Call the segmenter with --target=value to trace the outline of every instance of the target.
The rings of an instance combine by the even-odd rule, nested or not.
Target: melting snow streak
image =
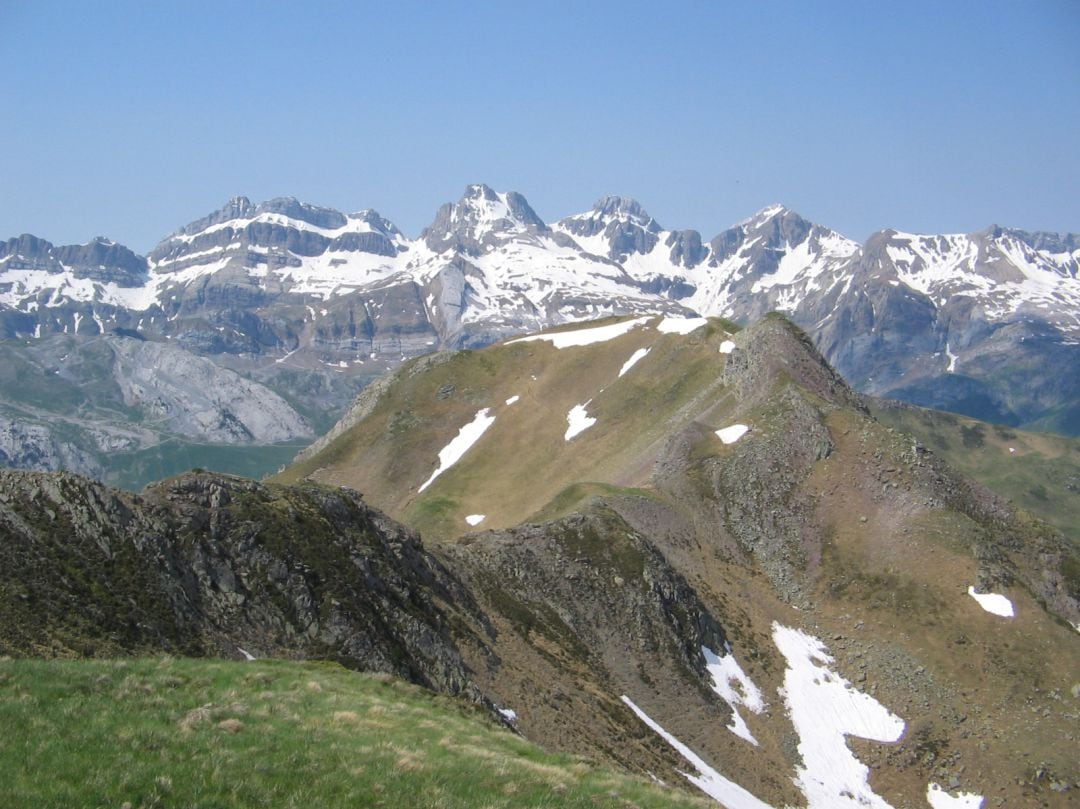
[[[620,378],[631,369],[634,365],[648,354],[651,348],[641,348],[634,352],[628,360],[624,363],[618,375]]]
[[[1009,599],[1003,595],[997,594],[981,594],[976,592],[975,588],[972,586],[968,588],[968,592],[979,604],[984,610],[993,614],[1003,617],[1013,617],[1015,613],[1013,605]]]
[[[576,436],[596,423],[596,419],[587,415],[586,408],[589,402],[584,403],[586,404],[576,405],[569,411],[567,417],[568,427],[564,436],[564,441],[569,441]]]
[[[870,789],[868,782],[869,769],[857,759],[845,743],[845,737],[851,735],[879,742],[896,742],[904,732],[904,721],[868,695],[854,690],[850,683],[828,668],[834,661],[819,640],[796,629],[789,628],[773,622],[773,640],[788,662],[782,692],[792,721],[800,738],[799,749],[804,765],[798,769],[797,783],[807,797],[808,809],[868,809],[891,809],[890,805]]]
[[[483,408],[476,415],[473,421],[461,428],[457,436],[439,452],[439,466],[432,474],[426,482],[420,486],[417,493],[422,493],[435,479],[459,460],[494,422],[496,417],[489,415],[489,408]]]
[[[726,778],[710,766],[689,748],[653,720],[624,694],[621,699],[643,722],[659,735],[698,771],[699,775],[680,773],[701,790],[729,809],[773,809],[769,805],[761,801],[744,788]]]
[[[486,517],[486,515],[476,514],[465,516],[465,521],[471,526],[475,526],[480,524]]]

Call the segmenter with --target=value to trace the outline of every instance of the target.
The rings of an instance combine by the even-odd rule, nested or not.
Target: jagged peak
[[[547,231],[548,227],[533,210],[524,196],[516,192],[499,192],[482,183],[468,185],[457,203],[446,203],[440,207],[432,224],[422,231],[420,238],[426,241],[431,249],[441,251],[453,245],[468,252],[476,251],[480,242],[489,234],[498,232],[534,230]]]
[[[789,216],[793,216],[802,219],[799,215],[782,203],[772,203],[760,209],[750,217],[739,222],[737,226],[748,227],[758,226],[771,220],[784,218]]]
[[[512,223],[527,226],[545,227],[544,223],[531,207],[524,196],[515,191],[501,192],[496,191],[486,184],[480,183],[468,185],[455,207],[460,218],[466,218],[466,212],[478,212],[481,220],[494,222],[508,220]]]
[[[595,202],[592,208],[592,212],[606,217],[623,217],[640,220],[647,222],[653,221],[653,219],[638,201],[631,197],[616,195],[610,195],[601,198]]]
[[[629,222],[656,234],[663,230],[659,223],[651,216],[637,200],[631,197],[618,195],[607,195],[597,200],[589,211],[565,217],[559,224],[580,235],[583,227],[591,234],[605,227],[612,222]]]

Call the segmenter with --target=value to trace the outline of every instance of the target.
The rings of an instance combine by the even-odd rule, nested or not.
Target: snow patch
[[[714,432],[724,444],[732,444],[739,440],[750,428],[744,424],[734,424]]]
[[[926,794],[927,802],[935,809],[981,809],[985,797],[972,793],[959,792],[954,796],[945,791],[942,787],[935,783],[929,783]]]
[[[564,436],[564,441],[569,441],[576,436],[596,423],[596,418],[587,416],[586,407],[592,400],[583,404],[575,405],[569,412],[567,416],[568,427]]]
[[[465,517],[465,521],[471,526],[475,526],[478,525],[486,519],[486,515],[480,514],[473,514]]]
[[[985,611],[1003,617],[1014,617],[1015,614],[1012,602],[1004,595],[988,593],[984,594],[977,593],[974,586],[969,586],[968,592],[979,604]]]
[[[512,723],[517,721],[518,716],[514,710],[507,708],[498,709],[498,711],[507,721]]]
[[[766,707],[761,691],[743,671],[730,651],[722,658],[708,648],[702,646],[702,652],[706,661],[706,667],[712,679],[712,689],[732,708],[732,723],[726,727],[736,735],[758,747],[758,742],[752,734],[738,710],[738,705],[743,705],[756,714],[760,714]]]
[[[505,405],[510,406],[514,404],[521,399],[519,395],[515,395],[505,400]]]
[[[698,775],[681,772],[684,777],[705,793],[729,809],[773,809],[769,805],[757,798],[745,788],[726,778],[709,765],[688,747],[658,724],[642,710],[626,695],[622,695],[621,699],[638,717],[644,723],[660,736],[688,762],[697,770]]]
[[[237,646],[237,649],[242,655],[246,661],[255,661],[257,658],[242,648]]]
[[[649,317],[638,318],[604,326],[546,334],[532,335],[508,341],[506,345],[541,340],[550,342],[555,348],[559,349],[589,345],[614,339],[647,322]]]
[[[708,323],[708,319],[703,317],[699,318],[688,318],[664,317],[656,326],[657,330],[663,333],[673,333],[682,335],[686,335]]]
[[[797,769],[796,783],[807,798],[808,809],[868,809],[891,809],[890,805],[870,789],[868,781],[869,769],[856,758],[846,744],[846,736],[851,735],[879,742],[895,742],[902,736],[905,726],[903,721],[870,696],[855,690],[850,683],[829,668],[834,662],[821,641],[801,631],[773,622],[773,640],[788,663],[783,686],[780,690],[800,740],[798,748],[804,764]]]
[[[436,478],[456,463],[471,447],[495,421],[495,417],[489,415],[489,408],[483,408],[477,413],[472,422],[463,426],[456,437],[438,453],[439,465],[426,482],[420,486],[417,493],[422,493]]]
[[[725,354],[729,354],[733,352],[736,347],[735,343],[730,340],[724,340],[721,344],[719,348],[720,353]]]
[[[628,360],[624,364],[619,372],[618,376],[621,377],[630,370],[633,366],[647,355],[652,348],[641,348],[634,352]]]

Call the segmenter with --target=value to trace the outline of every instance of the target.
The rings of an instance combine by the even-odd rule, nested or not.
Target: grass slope
[[[1035,433],[983,422],[960,415],[885,402],[874,407],[874,415],[882,423],[916,437],[951,465],[1059,529],[1074,541],[1080,543],[1080,439],[1045,433]]]
[[[276,477],[290,483],[307,477],[324,483],[354,487],[379,506],[432,540],[456,537],[470,529],[463,518],[471,514],[487,515],[481,528],[510,527],[538,513],[569,486],[585,482],[632,488],[647,484],[654,460],[673,430],[702,408],[702,402],[724,396],[717,381],[727,359],[717,348],[738,327],[716,319],[689,337],[659,333],[653,324],[595,345],[558,349],[544,341],[503,344],[473,352],[461,351],[437,364],[406,365],[367,417],[320,452]],[[438,464],[437,453],[484,407],[497,420],[465,455],[421,494],[417,490]],[[571,408],[584,404],[595,423],[568,442],[564,438]],[[642,347],[650,352],[623,376],[618,375],[625,362]]]
[[[331,807],[342,806],[435,807],[628,807],[704,806],[704,801],[638,779],[601,770],[578,758],[549,754],[493,722],[477,708],[388,678],[357,674],[331,664],[264,661],[244,663],[163,658],[104,661],[0,660],[0,805],[7,807]]]

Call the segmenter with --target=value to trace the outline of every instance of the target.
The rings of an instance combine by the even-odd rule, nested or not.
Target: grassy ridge
[[[285,470],[274,479],[291,483],[306,477],[359,490],[374,504],[434,540],[451,539],[470,530],[465,515],[486,514],[482,528],[508,527],[543,512],[569,486],[583,482],[633,489],[647,483],[654,458],[672,430],[684,425],[689,415],[724,397],[718,380],[727,360],[717,349],[735,327],[717,319],[688,337],[658,333],[654,327],[634,329],[619,337],[588,346],[558,349],[543,341],[496,345],[480,351],[462,351],[417,374],[407,368],[383,395],[367,417],[314,456]],[[437,453],[484,407],[497,420],[459,461],[422,493],[417,490],[437,465]],[[587,403],[587,413],[597,422],[568,443],[565,439],[570,409]],[[641,347],[651,351],[624,376],[618,375],[625,362]]]
[[[912,407],[876,406],[873,415],[885,424],[917,437],[954,467],[1056,527],[1075,541],[1080,542],[1080,439],[1044,433],[1027,432],[1008,427],[986,423],[955,414]]]
[[[107,661],[0,660],[0,805],[7,807],[321,807],[352,806],[425,807],[619,807],[703,806],[697,798],[593,767],[579,759],[549,754],[494,723],[479,709],[391,679],[358,674],[332,664],[267,661],[244,663],[163,658]]]

